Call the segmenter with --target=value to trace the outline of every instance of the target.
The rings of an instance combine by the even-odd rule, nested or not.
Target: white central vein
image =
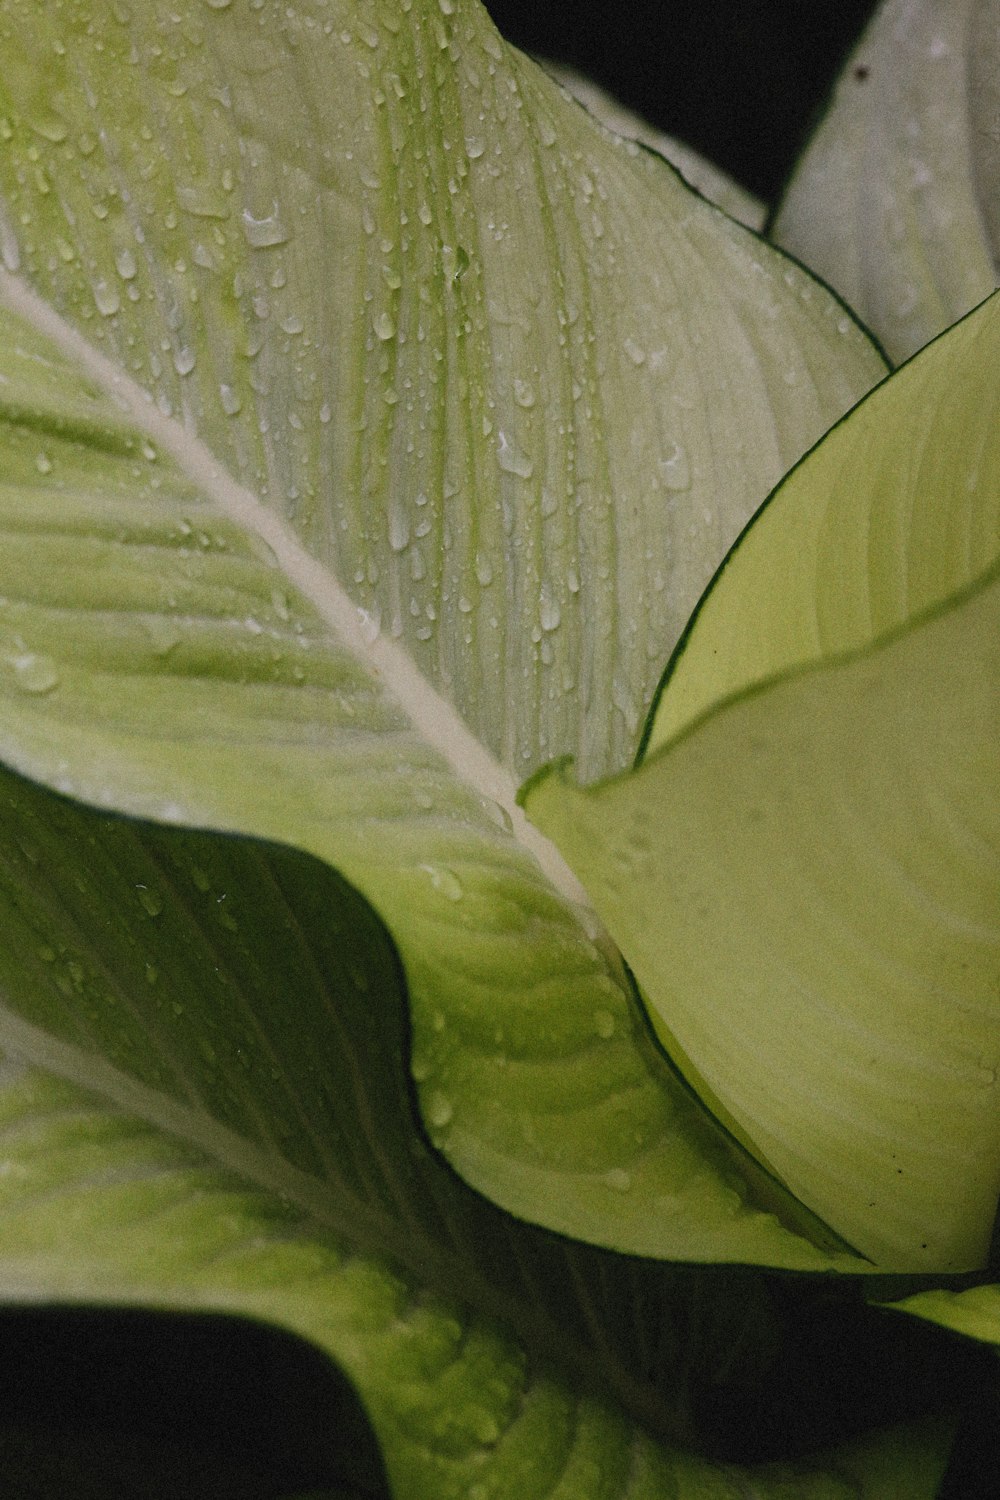
[[[19,277],[0,267],[0,301],[48,339],[112,399],[140,430],[163,449],[224,515],[268,544],[285,579],[299,591],[334,630],[341,644],[375,676],[427,743],[436,750],[461,780],[506,812],[516,840],[531,853],[555,888],[572,904],[590,908],[589,897],[552,842],[530,823],[516,800],[515,780],[469,728],[455,708],[434,688],[399,644],[378,633],[372,638],[370,621],[329,569],[307,551],[291,527],[229,473],[200,439],[177,421],[160,413],[150,394],[97,349]]]

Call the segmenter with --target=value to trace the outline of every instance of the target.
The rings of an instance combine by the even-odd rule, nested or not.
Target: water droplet
[[[458,282],[466,272],[470,263],[468,252],[460,245],[453,247],[449,245],[443,245],[441,249],[442,267],[447,281],[453,284]]]
[[[493,567],[489,557],[477,551],[475,562],[475,572],[477,580],[481,587],[487,587],[492,583],[494,575]]]
[[[0,208],[0,259],[5,269],[12,273],[16,273],[20,267],[20,249],[15,233],[2,208]]]
[[[35,460],[35,466],[39,474],[46,475],[52,472],[53,466],[52,461],[48,454],[43,451],[38,453]]]
[[[539,621],[541,628],[544,632],[551,632],[556,630],[560,624],[561,612],[558,600],[552,597],[547,585],[543,585],[540,606],[540,612]]]
[[[466,153],[470,160],[475,160],[480,158],[484,154],[485,146],[483,142],[479,137],[473,136],[467,136],[465,139],[465,145]]]
[[[433,217],[432,210],[426,202],[422,202],[418,209],[418,216],[421,222],[427,227],[431,224]]]
[[[99,312],[104,316],[111,316],[117,313],[121,307],[120,298],[117,288],[100,279],[95,285],[93,291],[95,302]]]
[[[186,376],[195,368],[196,360],[196,353],[189,346],[174,350],[173,357],[173,364],[178,375]]]
[[[52,112],[31,121],[32,128],[45,139],[54,144],[60,144],[65,140],[68,134],[68,129],[64,121],[57,115]]]
[[[613,1168],[604,1174],[604,1183],[614,1191],[622,1193],[626,1192],[631,1188],[632,1182],[631,1174],[626,1170],[619,1168]]]
[[[145,965],[145,975],[147,983],[152,986],[157,983],[159,976],[159,971],[155,964],[148,962]]]
[[[683,491],[690,488],[691,482],[690,466],[686,451],[678,442],[672,442],[670,454],[660,461],[660,469],[667,488],[676,491]]]
[[[223,10],[228,8],[233,0],[206,0],[208,7],[215,10]]]
[[[54,660],[50,656],[40,653],[25,652],[9,659],[14,671],[17,686],[24,691],[36,695],[40,695],[50,692],[58,685],[60,678],[59,670]]]
[[[242,410],[242,402],[241,398],[233,386],[227,383],[222,383],[219,388],[220,394],[220,400],[224,413],[228,416],[235,416]]]
[[[533,461],[515,446],[501,429],[498,429],[498,462],[501,469],[525,479],[530,478],[533,472]]]
[[[256,218],[245,208],[242,216],[245,239],[252,248],[270,248],[287,242],[289,235],[278,217],[277,205],[275,203],[272,213],[262,218]]]
[[[630,337],[625,339],[623,347],[630,360],[637,366],[641,366],[646,361],[646,350],[633,339]]]
[[[163,912],[163,901],[159,894],[150,886],[140,883],[135,888],[139,902],[148,915],[155,918]]]
[[[532,408],[535,404],[536,399],[534,390],[530,383],[521,379],[514,379],[513,388],[515,400],[520,407],[527,409]]]
[[[163,616],[149,616],[143,622],[154,654],[161,656],[167,655],[181,640],[181,633],[173,621]]]
[[[449,867],[424,864],[420,867],[428,874],[433,888],[451,901],[459,901],[463,895],[463,887],[457,875]]]
[[[429,1124],[436,1128],[443,1128],[451,1122],[454,1112],[451,1102],[442,1092],[434,1090],[428,1098],[426,1109],[426,1116]]]
[[[388,341],[395,337],[396,327],[394,320],[388,311],[381,311],[374,320],[374,330],[379,340]]]
[[[394,494],[390,503],[389,516],[388,536],[390,547],[394,552],[402,552],[408,544],[410,535],[409,519],[405,506],[400,500],[398,494]]]
[[[602,1009],[595,1012],[593,1019],[594,1029],[601,1038],[606,1040],[611,1038],[615,1031],[615,1018],[610,1011]]]
[[[120,250],[116,256],[116,268],[120,276],[127,281],[135,277],[137,273],[137,264],[133,252],[127,247]]]

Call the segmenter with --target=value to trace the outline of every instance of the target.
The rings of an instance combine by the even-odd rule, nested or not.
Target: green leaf
[[[627,108],[592,81],[568,66],[544,60],[541,66],[558,82],[598,121],[619,135],[634,140],[656,152],[678,170],[686,181],[706,198],[750,229],[757,231],[763,229],[767,213],[767,207],[715,164],[678,139],[660,130]]]
[[[1000,1284],[989,1283],[966,1289],[936,1288],[915,1293],[909,1296],[880,1303],[887,1310],[904,1312],[979,1341],[1000,1346]]]
[[[1000,551],[1000,489],[992,478],[1000,471],[1000,397],[992,374],[1000,360],[1000,298],[994,296],[876,390],[822,442],[782,484],[735,545],[703,599],[667,669],[644,735],[644,755],[674,738],[720,700],[777,674],[866,646],[947,599],[986,571]]]
[[[884,1500],[890,1478],[910,1500],[931,1500],[950,1437],[940,1422],[915,1426],[793,1464],[737,1468],[684,1452],[668,1434],[686,1385],[730,1361],[741,1322],[754,1348],[759,1310],[738,1278],[719,1285],[706,1332],[694,1337],[700,1313],[679,1273],[572,1243],[512,1219],[463,1186],[417,1132],[405,1071],[406,1013],[401,970],[385,930],[365,903],[332,871],[293,849],[98,815],[3,772],[0,776],[0,1054],[0,1270],[7,1298],[225,1311],[279,1325],[311,1340],[339,1363],[358,1390],[379,1440],[394,1494],[410,1500],[499,1496],[695,1500],[704,1495]]]
[[[1000,583],[991,582],[870,652],[789,676],[725,705],[631,774],[584,790],[561,771],[540,773],[524,793],[528,814],[562,847],[634,971],[666,1049],[713,1107],[783,1182],[859,1251],[887,1270],[963,1271],[984,1264],[1000,1188],[1000,1033],[997,990],[997,779],[1000,772]]]
[[[719,553],[783,470],[883,369],[878,355],[833,298],[803,272],[690,192],[662,162],[601,130],[541,72],[502,44],[478,4],[224,6],[143,2],[120,12],[2,5],[0,361],[0,752],[11,765],[83,800],[168,821],[250,832],[296,844],[339,868],[390,925],[408,977],[421,1105],[435,1141],[468,1180],[517,1213],[629,1251],[818,1267],[830,1259],[750,1203],[744,1177],[648,1048],[622,971],[559,856],[527,826],[513,785],[549,754],[572,749],[595,773],[624,763],[658,671]]]
[[[798,1196],[864,1254],[887,1269],[959,1271],[983,1264],[1000,1191],[997,1091],[1000,1051],[996,985],[998,703],[1000,588],[995,579],[958,603],[871,652],[788,677],[726,705],[629,775],[584,790],[560,772],[541,773],[525,792],[527,812],[564,850],[635,972],[667,1050],[737,1133]]]
[[[885,0],[847,61],[828,109],[790,179],[772,228],[772,237],[832,284],[867,321],[893,359],[906,358],[996,288],[1000,232],[1000,157],[995,126],[1000,68],[995,8],[990,0]]]
[[[996,788],[998,772],[997,609],[998,463],[992,369],[1000,327],[1000,302],[992,301],[902,370],[850,415],[787,480],[737,546],[695,618],[651,721],[648,758],[636,773],[585,791],[559,773],[536,779],[524,794],[528,813],[566,854],[636,974],[665,1048],[728,1127],[799,1197],[861,1252],[888,1269],[966,1270],[983,1264],[996,1209],[1000,1170],[996,1099],[998,1057]]]

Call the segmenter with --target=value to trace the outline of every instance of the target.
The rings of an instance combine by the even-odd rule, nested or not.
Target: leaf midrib
[[[104,1108],[136,1121],[201,1153],[208,1165],[297,1209],[306,1219],[357,1253],[395,1264],[421,1287],[458,1301],[511,1330],[522,1343],[575,1374],[589,1388],[608,1390],[640,1421],[662,1432],[666,1418],[661,1398],[647,1380],[633,1377],[608,1347],[599,1323],[591,1316],[586,1285],[577,1286],[587,1324],[596,1338],[590,1347],[552,1320],[543,1300],[511,1295],[477,1270],[467,1255],[449,1250],[429,1235],[418,1217],[409,1213],[401,1223],[340,1181],[331,1187],[281,1156],[261,1150],[236,1131],[215,1120],[207,1110],[182,1103],[126,1074],[96,1054],[57,1038],[19,1017],[0,993],[0,1046],[8,1064],[18,1060],[99,1100]],[[595,1372],[594,1352],[603,1350],[608,1362]],[[576,1283],[580,1279],[570,1259],[569,1273]],[[513,1234],[521,1230],[512,1220]]]
[[[56,346],[128,416],[137,429],[160,446],[221,513],[268,545],[284,578],[307,599],[336,634],[338,640],[400,706],[423,739],[440,754],[454,773],[468,786],[504,810],[514,837],[535,859],[556,890],[571,904],[589,908],[589,898],[553,844],[529,823],[517,801],[515,780],[471,731],[453,705],[438,693],[399,644],[373,628],[371,618],[355,604],[334,575],[305,549],[293,530],[225,469],[199,437],[159,411],[148,393],[91,344],[19,277],[0,266],[0,301]]]

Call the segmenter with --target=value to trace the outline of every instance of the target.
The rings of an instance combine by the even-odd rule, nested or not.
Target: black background
[[[837,73],[839,65],[875,8],[871,0],[676,0],[572,0],[568,3],[528,4],[523,0],[484,0],[502,35],[528,52],[574,65],[651,121],[700,150],[769,202],[775,197]]]

